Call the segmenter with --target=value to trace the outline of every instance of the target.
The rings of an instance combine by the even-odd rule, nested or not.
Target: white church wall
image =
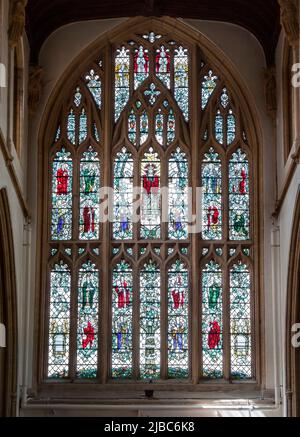
[[[24,123],[24,133],[21,146],[22,150],[21,159],[18,156],[12,143],[8,120],[13,120],[9,116],[11,105],[11,100],[9,103],[9,88],[11,90],[9,69],[8,26],[9,0],[4,0],[2,2],[3,10],[2,8],[0,31],[0,62],[2,65],[2,71],[5,71],[5,86],[0,88],[0,133],[6,147],[9,151],[12,159],[11,163],[7,163],[1,149],[0,150],[0,188],[6,188],[8,196],[12,227],[14,246],[15,263],[17,294],[18,334],[18,385],[22,385],[23,373],[23,363],[25,339],[24,338],[24,319],[27,289],[26,282],[26,249],[24,245],[24,231],[25,219],[16,188],[11,177],[11,173],[8,169],[8,164],[11,165],[18,181],[19,187],[25,200],[27,190],[26,181],[27,157],[27,144],[26,137],[27,121],[25,116]],[[27,82],[29,53],[27,39],[23,37],[24,55],[24,78],[23,89],[27,88]],[[26,91],[24,101],[24,113],[27,96]]]
[[[263,130],[263,143],[261,147],[263,152],[264,174],[264,183],[265,229],[271,229],[271,214],[274,208],[275,198],[274,190],[275,178],[273,170],[275,166],[273,149],[274,145],[271,122],[266,113],[265,106],[263,73],[266,66],[263,51],[257,40],[246,30],[234,25],[224,23],[208,22],[197,20],[185,20],[186,23],[196,28],[222,48],[225,53],[231,60],[239,71],[245,83],[253,97]],[[43,94],[37,113],[31,123],[29,140],[31,155],[38,158],[37,143],[37,137],[41,118],[47,102],[57,82],[70,63],[86,47],[103,33],[124,20],[103,20],[75,23],[61,28],[51,35],[44,44],[41,50],[39,61],[45,72]],[[266,314],[266,363],[267,373],[266,378],[267,388],[274,388],[274,367],[272,321],[272,294],[269,286],[271,280],[270,245],[270,232],[265,232],[265,237],[264,269],[266,289],[264,306]],[[32,227],[32,241],[36,242],[36,235],[37,169],[37,160],[31,159],[29,163],[28,193],[30,193],[29,204],[33,214]],[[27,346],[29,350],[29,356],[32,357],[33,305],[31,305],[30,334],[27,339]],[[32,264],[30,289],[32,303],[34,298],[35,282],[35,265]],[[28,383],[32,377],[30,359],[28,367]],[[33,244],[31,250],[31,259],[35,260],[35,245]]]

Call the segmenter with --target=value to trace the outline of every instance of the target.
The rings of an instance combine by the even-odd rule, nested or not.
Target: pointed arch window
[[[254,198],[253,158],[256,154],[247,138],[249,131],[238,95],[196,45],[157,30],[132,34],[128,39],[112,45],[93,62],[83,68],[61,103],[49,149],[48,162],[51,169],[48,186],[50,222],[45,243],[49,265],[46,282],[47,320],[46,335],[49,346],[44,357],[47,367],[46,379],[106,385],[136,381],[156,384],[158,388],[180,379],[188,387],[217,380],[226,384],[232,381],[256,381],[254,300],[256,283],[253,279],[257,262],[253,204]],[[190,214],[198,208],[202,214],[201,233],[191,233]],[[110,205],[102,191],[103,187],[113,188],[109,220],[103,220],[105,211]],[[202,187],[201,199],[194,193],[199,183]],[[168,188],[165,212],[163,201],[163,190]],[[138,200],[140,217],[136,221],[135,208]],[[195,65],[195,53],[200,57]],[[193,188],[193,197],[188,191]]]

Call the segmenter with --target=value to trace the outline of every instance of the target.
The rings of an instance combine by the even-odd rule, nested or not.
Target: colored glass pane
[[[100,207],[100,163],[98,154],[91,146],[83,155],[80,165],[80,210],[79,235],[81,240],[92,240],[99,239]]]
[[[215,262],[211,261],[206,265],[202,271],[202,335],[203,365],[203,376],[211,378],[222,378],[223,374],[223,308],[222,277],[221,267]]]
[[[63,148],[57,152],[53,162],[52,179],[52,217],[51,232],[52,240],[70,240],[72,237],[72,197],[73,175],[73,166],[71,154]]]
[[[218,110],[216,115],[215,118],[215,137],[217,142],[221,144],[225,143],[224,142],[224,130],[223,121],[223,117],[221,114],[220,110]]]
[[[114,213],[113,234],[113,238],[122,240],[133,239],[133,227],[132,223],[133,205],[133,176],[134,164],[132,156],[124,147],[117,155],[114,162],[114,181],[113,185],[114,191]]]
[[[129,99],[130,91],[129,92],[130,80],[130,74],[129,76],[130,68],[130,59],[129,50],[124,47],[120,48],[122,49],[117,50],[115,60],[115,121],[117,121],[121,114]]]
[[[222,239],[222,170],[221,161],[219,155],[215,152],[214,148],[210,148],[208,152],[204,156],[202,164],[202,220],[203,224],[202,233],[202,238],[205,240],[218,240]]]
[[[134,89],[136,89],[145,81],[148,76],[149,72],[149,61],[148,50],[144,49],[143,46],[139,46],[139,48],[135,50],[134,61]]]
[[[112,378],[124,379],[132,377],[132,326],[133,320],[132,315],[132,298],[133,294],[132,283],[132,269],[125,261],[121,261],[115,268],[113,271],[112,292]]]
[[[188,272],[185,265],[181,261],[177,260],[171,267],[168,272],[168,374],[169,378],[186,378],[189,374],[189,347],[188,349],[189,339],[188,337],[189,333],[188,308],[189,302],[189,287]]]
[[[170,89],[170,54],[168,49],[167,49],[163,46],[161,46],[156,52],[155,65],[156,75],[167,88]]]
[[[101,108],[102,100],[102,92],[101,81],[99,75],[95,73],[95,72],[92,68],[88,74],[87,74],[85,78],[87,83],[87,86],[90,92],[93,97],[96,104],[98,108]]]
[[[161,321],[160,316],[160,305],[161,301],[160,294],[160,271],[157,265],[151,261],[144,265],[140,273],[140,377],[143,379],[155,379],[160,377],[160,349],[161,345],[160,340],[160,325]]]
[[[62,262],[60,262],[54,266],[50,274],[50,295],[49,330],[48,366],[48,377],[57,379],[69,377],[69,348],[70,342],[69,338],[70,334],[70,306],[71,284],[71,275],[68,266]]]
[[[169,168],[168,172],[169,178],[169,239],[176,239],[180,240],[188,238],[188,193],[189,179],[188,181],[189,173],[188,162],[185,153],[178,147],[175,152],[173,152],[169,160]]]
[[[230,272],[230,321],[231,343],[231,378],[240,380],[252,378],[252,363],[251,312],[251,280],[248,267],[241,262],[239,262],[233,266]]]
[[[186,121],[188,121],[189,117],[189,65],[188,50],[180,46],[179,48],[174,50],[174,96],[183,114]]]
[[[250,206],[249,183],[249,163],[246,154],[239,148],[232,156],[229,165],[229,232],[230,240],[248,240],[250,237]]]
[[[141,214],[141,220],[140,235],[142,239],[155,239],[160,238],[161,233],[160,226],[161,221],[160,188],[161,166],[158,154],[151,147],[148,152],[145,153],[141,163],[141,181],[142,191]]]
[[[74,145],[76,144],[76,124],[75,115],[73,110],[72,108],[68,116],[67,127],[67,137],[70,142]]]
[[[98,346],[99,337],[98,330],[99,306],[99,274],[98,270],[92,262],[88,261],[83,265],[79,271],[78,286],[78,312],[77,335],[77,378],[97,378]]]
[[[204,77],[204,79],[202,83],[202,102],[201,106],[203,111],[205,109],[211,96],[216,88],[218,77],[214,75],[213,71],[211,69],[208,73],[208,75]]]

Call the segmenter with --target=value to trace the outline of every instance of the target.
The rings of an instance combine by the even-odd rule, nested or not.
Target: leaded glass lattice
[[[125,147],[119,152],[118,152],[114,162],[114,212],[113,235],[114,239],[127,240],[133,238],[133,231],[132,216],[133,212],[132,208],[133,200],[133,178],[134,162],[132,156]]]
[[[70,306],[71,284],[71,274],[68,266],[61,261],[55,265],[50,274],[50,302],[49,325],[48,373],[48,377],[57,379],[66,378],[69,376],[69,357],[70,335]]]
[[[211,261],[202,269],[202,339],[203,361],[203,376],[210,378],[223,378],[223,290],[222,269],[216,262]]]
[[[53,162],[52,179],[52,221],[51,232],[52,240],[70,240],[72,236],[72,197],[73,175],[73,164],[70,152],[63,148],[57,152]]]
[[[160,270],[156,264],[151,260],[146,264],[144,265],[140,273],[140,379],[156,379],[160,377],[161,339],[161,319],[160,315],[161,309],[161,296],[160,289],[161,285]]]
[[[83,153],[80,166],[80,209],[79,236],[80,240],[92,240],[99,239],[100,225],[100,163],[98,154],[91,146],[87,151]]]
[[[212,146],[204,156],[202,163],[202,185],[203,189],[202,196],[202,220],[203,224],[202,233],[202,238],[205,240],[222,240],[222,164],[219,156]]]
[[[247,155],[239,148],[231,157],[229,165],[229,231],[231,240],[248,240],[250,237],[250,203],[249,180],[249,165]]]
[[[231,343],[231,378],[240,380],[252,378],[252,347],[251,324],[251,281],[249,269],[246,265],[241,262],[239,262],[233,266],[230,272],[230,321]]]
[[[168,374],[169,378],[187,378],[189,375],[189,312],[189,285],[188,272],[185,265],[178,259],[169,269],[168,274]]]
[[[77,378],[97,378],[97,373],[98,351],[99,335],[98,331],[99,321],[99,273],[97,267],[90,261],[85,262],[79,270],[78,289],[78,314],[77,337]]]
[[[169,180],[169,238],[176,240],[183,240],[188,238],[188,202],[189,170],[188,161],[185,153],[178,147],[172,154],[169,160],[169,166],[168,170]]]
[[[122,260],[113,270],[112,295],[112,377],[121,379],[132,378],[132,355],[133,315],[132,309],[133,295],[133,286],[132,269],[129,264]]]

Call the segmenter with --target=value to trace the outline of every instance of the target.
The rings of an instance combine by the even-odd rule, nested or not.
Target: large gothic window
[[[139,380],[156,384],[169,380],[178,380],[193,384],[203,381],[256,380],[255,339],[255,234],[253,221],[254,191],[252,150],[238,96],[196,45],[149,29],[105,49],[91,64],[82,66],[74,84],[66,83],[66,96],[62,102],[48,156],[48,229],[47,234],[48,268],[45,274],[45,368],[44,380],[110,382]],[[197,233],[191,225],[190,214],[199,209],[203,219]],[[103,194],[103,187],[113,188],[112,197]],[[195,195],[197,186],[202,186],[202,196]],[[193,196],[189,196],[189,188],[194,188]],[[134,213],[137,202],[138,220]]]

